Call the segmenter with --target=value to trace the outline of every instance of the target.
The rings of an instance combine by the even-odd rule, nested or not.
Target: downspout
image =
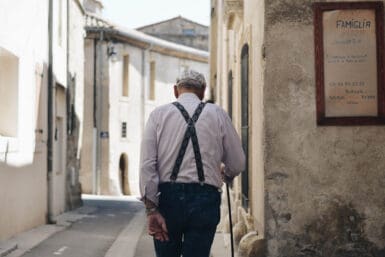
[[[70,34],[70,0],[67,0],[66,3],[67,6],[66,11],[66,47],[66,63],[67,89],[66,98],[67,96],[66,103],[66,132],[67,136],[66,149],[68,149],[68,144],[69,142],[68,137],[70,129],[68,126],[69,122],[69,121],[72,117],[69,116],[70,112],[71,105],[72,89],[72,82],[70,74],[69,66],[70,50],[70,40],[69,42]],[[65,186],[65,208],[66,210],[71,209],[72,204],[71,200],[68,204],[68,200],[72,198],[71,196],[72,192],[70,190],[72,189],[68,185],[67,175],[66,175],[64,180]],[[66,155],[65,170],[65,174],[67,174],[67,170],[67,165],[69,162],[68,155],[66,152],[65,157]],[[73,176],[73,174],[70,175]]]
[[[96,111],[97,109],[96,116],[97,114],[96,121],[96,179],[96,183],[97,187],[96,190],[96,194],[101,195],[101,186],[102,164],[102,154],[101,137],[102,127],[103,105],[103,87],[102,83],[103,79],[103,53],[102,49],[103,45],[102,44],[104,40],[104,31],[100,30],[99,38],[97,44],[97,49],[94,50],[97,51],[95,63],[96,63],[96,72],[95,76],[96,80],[95,87],[96,85]]]
[[[47,97],[47,155],[47,210],[46,221],[50,224],[54,223],[53,217],[52,202],[52,195],[53,191],[52,187],[53,151],[53,66],[53,5],[53,0],[49,0],[48,28],[48,80],[47,84],[48,88]]]
[[[97,92],[97,82],[96,78],[97,74],[97,67],[96,63],[97,59],[97,54],[96,50],[97,46],[97,41],[96,37],[93,41],[93,142],[92,140],[93,144],[92,150],[93,148],[92,156],[93,154],[92,163],[92,171],[93,177],[92,175],[93,181],[92,194],[96,194],[97,192],[97,139]]]

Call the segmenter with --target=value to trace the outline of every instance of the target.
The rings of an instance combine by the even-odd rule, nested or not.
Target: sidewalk
[[[94,211],[94,209],[89,207],[81,207],[77,209],[63,214],[58,216],[56,220],[56,224],[48,225],[49,224],[40,226],[28,231],[19,234],[5,241],[0,241],[0,257],[19,257],[21,256],[54,234],[66,229],[68,227],[73,223],[83,218]]]

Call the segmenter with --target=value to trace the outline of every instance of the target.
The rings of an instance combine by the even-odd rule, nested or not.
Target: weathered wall
[[[249,78],[249,82],[250,122],[250,158],[249,163],[250,205],[251,213],[254,218],[254,225],[256,230],[260,235],[264,235],[264,185],[263,181],[264,177],[264,165],[263,161],[264,155],[264,149],[263,147],[264,137],[263,92],[264,78],[264,59],[263,52],[265,16],[264,12],[265,8],[263,1],[244,0],[244,19],[246,26],[246,31],[250,33],[248,41],[250,61]],[[238,53],[242,52],[241,45],[238,49]]]
[[[82,10],[76,2],[78,0],[69,1],[70,14],[69,21],[69,46],[68,75],[67,108],[67,168],[66,186],[67,192],[67,209],[73,209],[81,204],[81,192],[79,180],[80,159],[80,155],[83,131],[83,122],[84,86],[84,18]]]
[[[192,47],[208,51],[209,38],[208,34],[209,32],[207,27],[179,16],[175,18],[162,22],[140,28],[138,30],[153,36],[161,38],[165,40]],[[185,30],[191,30],[191,34],[186,34]]]
[[[385,160],[385,128],[380,126],[320,127],[316,125],[314,54],[313,33],[311,1],[281,0],[266,0],[266,32],[265,36],[266,58],[266,65],[264,91],[265,139],[265,219],[268,256],[281,257],[308,256],[341,257],[385,256]]]

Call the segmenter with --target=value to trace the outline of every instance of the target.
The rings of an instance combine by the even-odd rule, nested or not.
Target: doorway
[[[249,204],[249,167],[248,163],[249,157],[249,101],[248,93],[249,85],[249,48],[247,44],[245,44],[242,49],[241,54],[241,131],[242,145],[245,153],[246,159],[245,171],[241,174],[242,194],[242,204],[244,208],[248,208]]]
[[[121,154],[119,162],[119,175],[121,191],[123,195],[129,195],[131,194],[129,186],[129,182],[128,163],[128,159],[126,154]]]

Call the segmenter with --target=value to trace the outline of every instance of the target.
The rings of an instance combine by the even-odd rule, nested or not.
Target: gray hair
[[[201,89],[205,87],[206,86],[206,82],[204,77],[203,74],[193,70],[185,70],[177,80],[177,86],[181,86],[191,88],[196,88]]]

